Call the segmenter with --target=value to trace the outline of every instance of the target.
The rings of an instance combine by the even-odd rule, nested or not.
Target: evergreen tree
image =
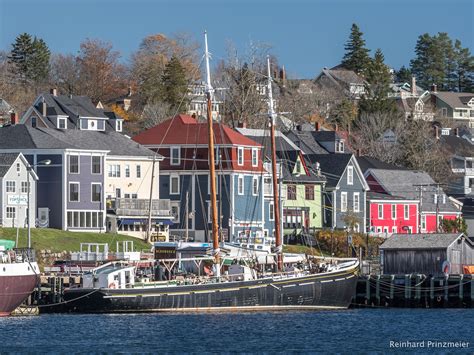
[[[455,74],[456,72],[457,91],[462,92],[474,92],[474,56],[472,56],[468,48],[463,48],[460,41],[456,39],[454,49],[455,55],[456,67]]]
[[[351,29],[351,33],[348,41],[345,46],[346,53],[345,53],[341,64],[344,68],[355,71],[358,74],[364,74],[370,62],[369,54],[370,50],[365,47],[365,41],[362,36],[364,36],[357,25],[353,24]]]
[[[170,105],[171,110],[178,112],[184,112],[186,109],[188,86],[185,70],[177,57],[173,56],[166,65],[162,77],[162,93],[161,97],[162,101]]]
[[[25,85],[30,82],[38,83],[47,78],[49,71],[49,64],[50,52],[46,44],[42,39],[34,38],[34,39],[27,33],[23,33],[17,37],[15,41],[12,45],[12,49],[9,56],[10,62],[14,64],[14,73]]]
[[[381,50],[377,49],[375,53],[374,58],[369,65],[366,72],[366,79],[367,83],[365,86],[365,94],[362,98],[359,105],[360,112],[370,113],[381,112],[393,112],[395,108],[393,100],[388,97],[390,90],[391,76],[389,68],[384,64],[384,56]]]
[[[401,83],[411,83],[412,74],[410,69],[405,67],[406,66],[402,66],[395,74],[395,78],[396,82]]]

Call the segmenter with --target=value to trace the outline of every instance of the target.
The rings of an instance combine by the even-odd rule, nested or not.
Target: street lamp
[[[36,168],[37,166],[44,165],[49,165],[51,164],[51,160],[47,159],[41,161],[36,164],[32,165],[28,164],[27,169],[27,220],[28,242],[28,249],[32,248],[31,247],[31,237],[30,216],[30,172]]]

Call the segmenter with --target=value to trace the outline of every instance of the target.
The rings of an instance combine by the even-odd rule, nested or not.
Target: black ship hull
[[[335,272],[283,278],[267,278],[249,281],[228,282],[193,285],[130,288],[120,289],[73,289],[65,290],[64,295],[65,303],[57,307],[49,308],[49,312],[107,313],[120,312],[196,311],[227,310],[259,310],[310,309],[341,309],[348,308],[355,293],[357,281],[356,268]]]

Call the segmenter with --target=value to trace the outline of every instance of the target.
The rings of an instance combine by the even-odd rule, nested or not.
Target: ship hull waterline
[[[214,283],[195,285],[156,287],[148,287],[117,289],[69,289],[64,292],[64,303],[55,307],[46,307],[41,311],[48,312],[108,313],[171,312],[257,311],[298,310],[314,310],[347,309],[355,293],[357,281],[357,268],[342,271],[285,278],[267,278],[249,281]]]
[[[18,306],[24,302],[27,297],[31,294],[38,281],[38,276],[34,274],[30,275],[1,276],[0,277],[0,317],[9,316],[13,310],[15,310]]]

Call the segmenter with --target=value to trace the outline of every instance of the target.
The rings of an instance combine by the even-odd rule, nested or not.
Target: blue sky
[[[145,36],[156,33],[171,34],[177,32],[188,32],[201,42],[204,29],[208,29],[210,49],[216,61],[226,56],[226,43],[230,40],[243,49],[250,41],[270,43],[273,51],[292,77],[305,78],[315,77],[324,66],[330,67],[338,64],[344,53],[344,44],[347,40],[352,22],[357,23],[363,32],[368,46],[374,52],[377,47],[382,49],[388,65],[397,68],[413,59],[417,37],[423,33],[448,32],[451,38],[461,40],[464,46],[472,49],[474,41],[474,1],[470,0],[309,0],[192,0],[0,0],[0,49],[9,50],[11,44],[19,33],[26,32],[43,38],[53,52],[73,53],[77,52],[80,42],[86,38],[97,38],[111,42],[126,61]]]

